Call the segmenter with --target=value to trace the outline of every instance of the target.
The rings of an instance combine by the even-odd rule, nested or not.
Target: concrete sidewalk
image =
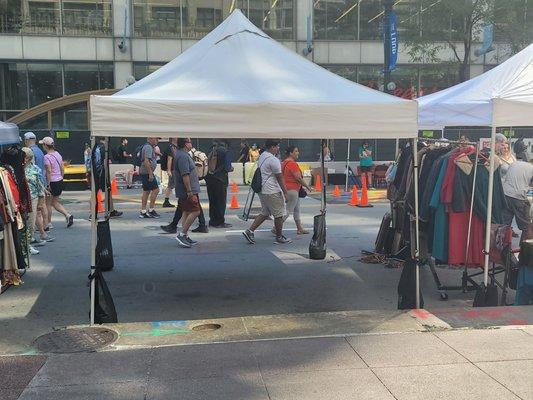
[[[182,400],[293,399],[311,400],[372,399],[470,399],[533,399],[533,327],[477,330],[454,330],[442,332],[417,332],[386,334],[367,334],[337,337],[273,340],[178,346],[64,355],[51,355],[22,392],[20,399],[50,400],[55,399],[178,399]],[[23,388],[3,387],[0,391],[1,399],[16,399]],[[42,364],[42,356],[15,357],[14,361],[30,363],[34,358],[37,365]]]

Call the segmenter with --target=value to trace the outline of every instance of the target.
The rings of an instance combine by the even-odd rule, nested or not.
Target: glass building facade
[[[80,92],[114,87],[114,80],[113,63],[86,63],[82,62],[72,63],[37,62],[0,62],[0,119],[5,120],[26,109],[63,96]]]
[[[82,36],[86,35],[99,36],[112,36],[112,0],[97,1],[93,0],[41,0],[37,1],[29,0],[1,0],[0,5],[0,33],[42,34]]]
[[[200,39],[222,22],[229,14],[233,3],[235,8],[239,8],[253,23],[275,39],[294,39],[295,27],[295,0],[240,0],[233,2],[228,0],[133,0],[133,32],[136,37],[172,37],[190,39]]]

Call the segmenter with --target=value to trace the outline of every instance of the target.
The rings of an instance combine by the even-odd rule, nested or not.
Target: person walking
[[[525,160],[527,156],[523,152],[516,154],[517,161],[510,165],[504,179],[503,177],[502,185],[507,204],[507,208],[503,210],[502,214],[505,224],[511,225],[514,217],[518,227],[522,232],[520,242],[526,240],[533,239],[533,227],[530,212],[530,202],[527,196],[528,191],[533,183],[533,165]]]
[[[111,183],[108,177],[109,157],[107,160],[107,169],[105,168],[106,158],[107,137],[100,137],[99,142],[95,150],[95,172],[94,177],[96,194],[100,190],[102,194],[106,193],[109,198],[109,202],[110,218],[116,218],[121,216],[124,214],[115,209],[113,199],[110,188],[111,188]],[[92,217],[92,209],[90,214]]]
[[[46,186],[45,170],[44,163],[44,154],[37,144],[36,135],[32,132],[27,132],[24,136],[25,142],[25,146],[31,149],[33,153],[34,159],[34,163],[40,170],[41,175],[41,179],[43,186]],[[46,204],[46,197],[51,195],[49,192],[45,192],[45,196],[38,198],[38,202],[37,207],[38,211],[36,216],[36,220],[42,222],[45,228],[47,228],[48,214],[48,210]]]
[[[243,184],[246,184],[245,166],[246,164],[249,160],[249,154],[250,148],[247,141],[245,139],[241,139],[239,157],[236,161],[242,163]]]
[[[49,137],[45,137],[38,143],[42,144],[46,154],[44,157],[44,164],[47,190],[52,194],[46,198],[47,215],[48,219],[46,222],[48,227],[51,228],[52,207],[66,218],[67,228],[72,227],[74,220],[73,215],[61,204],[60,199],[64,186],[64,166],[61,154],[55,150],[55,146],[53,138]]]
[[[214,142],[214,145],[208,157],[208,172],[205,178],[209,201],[209,226],[217,228],[230,228],[232,225],[225,222],[225,216],[227,197],[227,188],[229,184],[228,173],[228,168],[232,168],[226,144],[222,142]]]
[[[48,236],[44,230],[42,220],[37,221],[38,207],[39,198],[44,198],[45,194],[45,188],[41,180],[41,171],[34,163],[34,155],[32,150],[27,147],[23,147],[22,150],[25,154],[24,167],[25,171],[25,175],[29,188],[32,206],[32,210],[28,216],[27,228],[26,232],[29,245],[29,252],[33,255],[39,254],[39,251],[33,246],[41,246],[54,240],[54,238]],[[35,240],[34,235],[36,225],[40,233],[40,240]]]
[[[361,175],[366,177],[367,184],[369,189],[374,190],[373,184],[373,180],[372,171],[374,165],[372,155],[373,153],[372,148],[369,144],[368,141],[364,141],[358,152],[360,160]]]
[[[250,244],[255,244],[255,239],[254,232],[261,224],[271,216],[274,216],[274,221],[276,238],[275,244],[283,244],[292,243],[291,239],[286,238],[282,233],[283,224],[286,213],[285,203],[287,196],[287,192],[284,183],[280,160],[276,157],[279,152],[279,141],[269,139],[266,141],[265,150],[258,159],[258,167],[261,172],[262,189],[260,193],[258,194],[262,208],[261,212],[254,220],[251,226],[242,233]]]
[[[194,162],[189,153],[193,147],[190,138],[179,138],[177,142],[178,150],[176,153],[174,164],[175,186],[176,197],[178,198],[178,208],[182,210],[183,214],[182,230],[177,234],[176,239],[179,245],[185,248],[189,248],[198,243],[187,235],[189,228],[200,214],[200,204],[199,199],[200,185],[197,170]]]
[[[128,142],[127,138],[121,138],[121,144],[117,147],[116,152],[116,162],[119,164],[132,164],[133,160],[133,156],[128,150],[127,145],[128,147]],[[132,189],[134,170],[128,168],[126,172],[126,189]]]
[[[141,178],[143,192],[141,202],[141,210],[138,218],[159,218],[160,216],[155,210],[155,204],[157,196],[159,193],[159,186],[154,173],[157,166],[157,155],[155,149],[157,145],[158,141],[157,137],[147,137],[147,143],[141,148],[140,155],[141,164],[139,168],[139,174]],[[148,211],[147,208],[148,200],[150,201]]]
[[[249,162],[253,163],[257,162],[260,156],[260,152],[257,146],[258,145],[254,143],[250,149],[248,159],[249,157]]]
[[[312,191],[311,187],[304,182],[302,172],[297,162],[299,155],[299,150],[297,146],[290,146],[286,151],[287,158],[282,162],[282,169],[283,177],[287,193],[287,213],[284,218],[284,222],[292,213],[297,229],[297,234],[302,235],[310,232],[302,227],[300,215],[300,193],[303,189],[304,186],[307,191]]]
[[[165,196],[164,201],[162,207],[167,208],[171,208],[176,207],[170,203],[169,199],[173,189],[175,188],[174,180],[172,172],[172,168],[173,160],[177,151],[177,138],[171,138],[169,141],[169,146],[165,150],[162,155],[160,164],[162,173],[162,182],[165,187],[164,196]]]

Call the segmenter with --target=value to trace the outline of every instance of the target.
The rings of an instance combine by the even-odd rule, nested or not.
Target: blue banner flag
[[[396,14],[393,10],[389,15],[389,21],[388,21],[390,29],[390,44],[389,67],[390,72],[396,68],[398,52],[398,40],[397,21]]]

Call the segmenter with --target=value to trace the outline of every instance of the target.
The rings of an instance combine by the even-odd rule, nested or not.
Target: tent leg
[[[91,167],[91,199],[90,203],[92,219],[91,217],[91,275],[95,273],[96,258],[97,224],[96,203],[96,192],[94,168]],[[95,315],[95,280],[94,278],[90,280],[90,325],[94,325]],[[91,149],[93,149],[96,143],[94,135],[91,139]]]
[[[486,288],[488,284],[489,257],[490,245],[490,238],[492,215],[492,205],[493,201],[492,197],[494,180],[495,148],[496,127],[492,124],[491,136],[490,151],[489,181],[488,184],[487,212],[485,235],[484,267],[484,283]]]
[[[346,169],[345,192],[348,192],[348,188],[349,172],[350,151],[351,144],[351,140],[349,137],[348,139],[347,154]]]
[[[322,139],[321,144],[321,162],[322,194],[322,211],[325,212],[327,207],[326,202],[326,177],[324,159],[325,147],[327,146],[327,142],[326,139]]]
[[[419,198],[418,181],[419,177],[418,168],[418,157],[417,152],[418,142],[418,138],[413,138],[413,169],[414,174],[413,178],[414,182],[414,196],[415,218],[415,244],[414,255],[413,255],[415,263],[415,288],[416,292],[415,296],[416,302],[416,309],[420,309],[420,282],[419,259]]]

